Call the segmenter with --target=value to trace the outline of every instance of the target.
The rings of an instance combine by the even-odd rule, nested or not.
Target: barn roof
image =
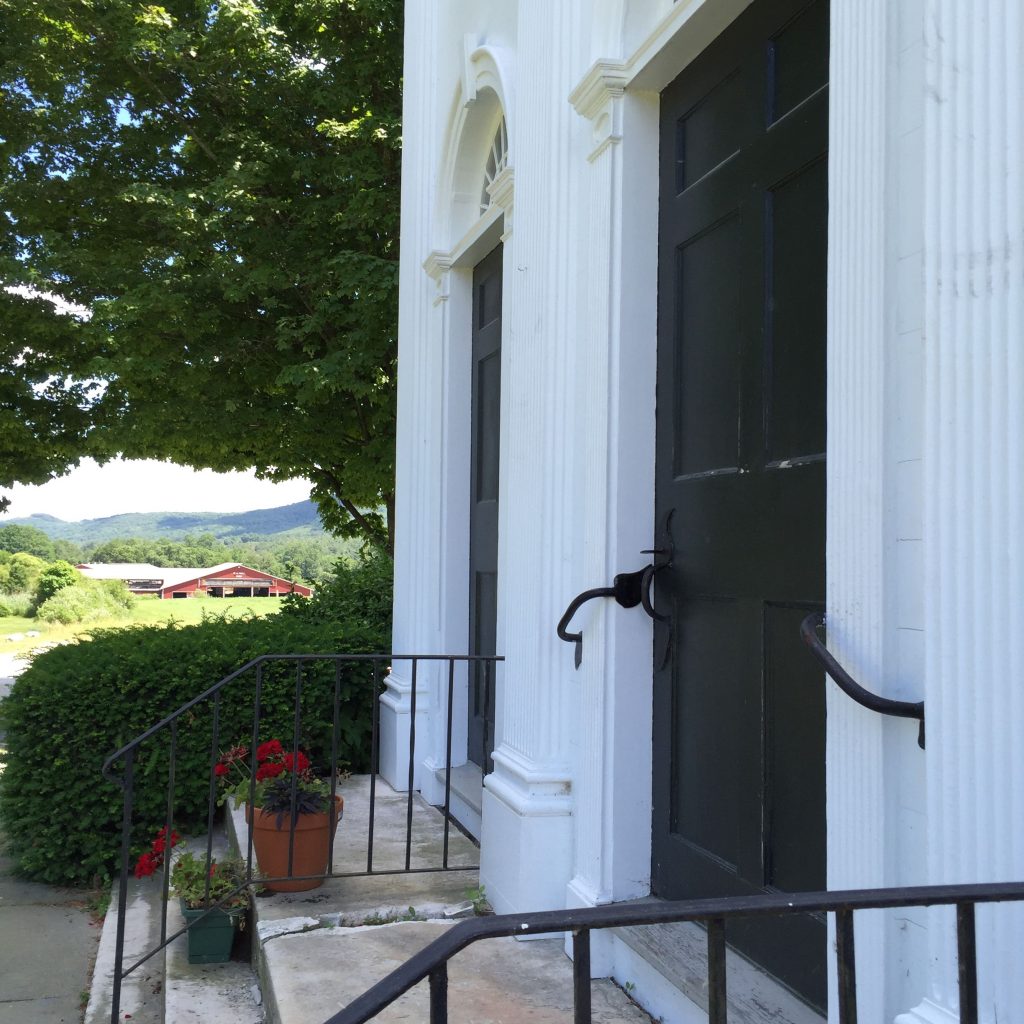
[[[162,589],[181,585],[196,579],[216,576],[220,573],[235,568],[242,568],[262,577],[275,578],[273,573],[256,570],[237,561],[231,561],[207,567],[158,567],[144,563],[81,563],[76,567],[87,577],[95,579],[117,579],[128,580],[143,579],[161,580]]]
[[[167,570],[147,563],[81,563],[76,566],[85,576],[95,579],[162,579]]]

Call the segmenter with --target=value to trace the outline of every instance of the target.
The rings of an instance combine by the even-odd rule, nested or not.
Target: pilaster
[[[576,59],[579,13],[577,0],[552,6],[542,0],[522,0],[518,8],[518,53],[514,148],[516,207],[530,209],[530,217],[518,222],[506,252],[503,306],[501,496],[499,535],[499,631],[507,661],[498,682],[494,772],[484,780],[481,876],[496,910],[562,907],[571,864],[573,789],[570,749],[576,728],[569,671],[559,666],[555,626],[567,600],[567,570],[574,541],[574,446],[566,442],[576,434],[572,381],[575,371],[572,339],[577,333],[577,213],[571,178],[572,149],[579,131],[566,100]]]
[[[588,127],[587,163],[580,168],[581,201],[587,213],[582,268],[586,283],[576,390],[582,436],[595,440],[581,450],[578,480],[583,499],[582,548],[574,574],[572,592],[609,584],[616,573],[637,570],[647,561],[653,535],[654,385],[656,354],[657,191],[658,104],[656,94],[627,94],[625,67],[618,61],[597,61],[569,97]],[[583,659],[577,674],[579,736],[576,768],[575,864],[567,895],[568,905],[593,905],[640,896],[649,892],[651,761],[651,623],[639,608],[627,610],[607,600],[581,608],[572,628],[584,632]],[[572,664],[573,650],[566,645],[560,656],[563,664]],[[599,971],[599,942],[591,959]]]
[[[1024,763],[1019,746],[1024,729],[1024,694],[1019,683],[1024,613],[1024,361],[1021,343],[1024,311],[1024,203],[1019,172],[1024,158],[1021,105],[1024,81],[1019,55],[1024,44],[1024,23],[1017,0],[982,0],[966,6],[951,0],[925,0],[923,14],[926,74],[924,144],[925,494],[925,614],[928,735],[928,880],[933,883],[1004,881],[1024,878]],[[1018,906],[978,911],[979,1002],[982,1020],[1014,1020],[1024,1012],[1024,981],[1018,965],[1024,910]],[[932,913],[929,1000],[901,1022],[958,1019],[954,929],[951,914]]]
[[[826,604],[828,644],[841,662],[870,688],[885,691],[884,627],[885,419],[886,272],[888,259],[886,182],[889,49],[889,0],[865,0],[857,4],[833,4],[831,13],[828,264],[828,330],[827,575]],[[828,886],[832,889],[875,887],[885,885],[885,754],[882,717],[858,706],[824,678],[827,694],[826,780],[827,784]],[[883,1020],[884,934],[878,915],[861,915],[857,922],[860,1011],[865,1020]]]
[[[403,362],[398,384],[396,475],[395,596],[392,650],[399,653],[432,652],[443,649],[438,632],[438,594],[441,577],[437,536],[441,512],[440,489],[442,442],[437,426],[441,418],[441,343],[444,308],[434,302],[437,288],[412,255],[428,249],[441,130],[437,123],[437,78],[428,64],[438,42],[438,6],[425,0],[414,0],[406,5],[406,80],[418,82],[416,89],[406,89],[402,103],[406,142],[402,183],[403,258],[400,267],[399,334]],[[407,786],[411,683],[408,663],[396,663],[381,699],[381,771],[390,783],[403,790]],[[418,717],[426,711],[427,694],[417,692]]]

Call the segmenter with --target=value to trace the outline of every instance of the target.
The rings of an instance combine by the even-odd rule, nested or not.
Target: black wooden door
[[[502,251],[499,245],[474,268],[473,283],[470,557],[469,606],[470,625],[469,648],[471,654],[493,656],[496,651],[500,412],[501,390],[500,371],[501,351]],[[494,732],[494,672],[491,663],[470,666],[468,758],[489,772]]]
[[[678,898],[817,889],[825,886],[824,700],[821,674],[802,648],[797,627],[807,611],[822,608],[824,585],[828,0],[758,0],[662,93],[661,130],[656,505],[659,548],[672,549],[672,565],[657,574],[657,605],[672,615],[656,632],[653,880],[659,895]],[[823,921],[809,917],[730,928],[728,940],[816,1005],[825,1003],[825,931]]]

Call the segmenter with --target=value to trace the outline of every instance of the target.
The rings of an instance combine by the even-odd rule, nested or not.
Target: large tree
[[[395,0],[168,0],[160,6],[121,0],[0,0],[0,214],[7,222],[0,234],[0,354],[35,366],[34,376],[16,373],[20,393],[0,371],[0,389],[12,390],[13,423],[0,419],[0,484],[58,472],[80,455],[150,457],[219,470],[254,468],[269,479],[308,477],[327,526],[388,543],[393,511],[394,393],[400,145],[401,3]],[[28,433],[52,459],[23,470],[14,457]],[[46,294],[85,310],[67,315]],[[32,408],[40,427],[17,410]]]

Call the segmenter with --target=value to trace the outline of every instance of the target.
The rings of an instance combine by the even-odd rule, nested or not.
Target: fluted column
[[[398,382],[396,473],[395,595],[392,650],[398,653],[438,651],[438,585],[442,577],[437,541],[441,505],[439,489],[441,458],[441,365],[439,355],[445,306],[434,301],[435,286],[419,263],[429,248],[434,179],[444,128],[437,123],[437,77],[429,66],[437,45],[439,12],[431,0],[410,0],[405,11],[405,80],[417,86],[405,90],[403,102],[404,143],[402,189],[403,254],[400,269],[399,337],[402,359]],[[390,782],[404,788],[407,778],[411,674],[407,665],[398,663],[381,700],[381,769]]]
[[[885,386],[887,215],[886,181],[889,20],[889,0],[863,0],[856,4],[831,5],[828,293],[827,621],[829,646],[855,676],[877,690],[884,675]],[[883,727],[881,717],[863,709],[827,684],[827,856],[829,889],[883,886],[885,862],[885,793]],[[880,921],[863,915],[858,922],[858,971],[863,1019],[881,1021],[883,947]],[[834,957],[829,956],[829,970],[834,974]]]
[[[566,99],[578,70],[579,3],[573,0],[553,6],[543,0],[521,0],[518,11],[517,68],[513,156],[516,169],[516,227],[506,251],[503,308],[501,497],[499,536],[499,633],[507,661],[499,677],[494,772],[485,779],[481,875],[496,909],[562,906],[570,870],[572,791],[570,752],[575,728],[570,699],[572,666],[562,658],[554,628],[568,598],[568,568],[578,527],[574,491],[577,425],[573,389],[573,338],[576,334],[578,225],[569,169],[573,139],[582,130]]]
[[[1024,25],[1018,0],[926,0],[924,17],[927,78],[924,143],[926,390],[925,522],[929,879],[934,883],[1018,880],[1024,876],[1024,764],[1024,689],[1019,682],[1024,643],[1024,357],[1024,196],[1020,176],[1024,160],[1022,121]],[[981,1021],[1019,1020],[1024,1012],[1024,980],[1019,965],[1024,919],[1021,908],[1007,907],[978,912]],[[931,918],[931,974],[928,999],[900,1021],[950,1022],[958,1019],[953,917],[936,911]]]

